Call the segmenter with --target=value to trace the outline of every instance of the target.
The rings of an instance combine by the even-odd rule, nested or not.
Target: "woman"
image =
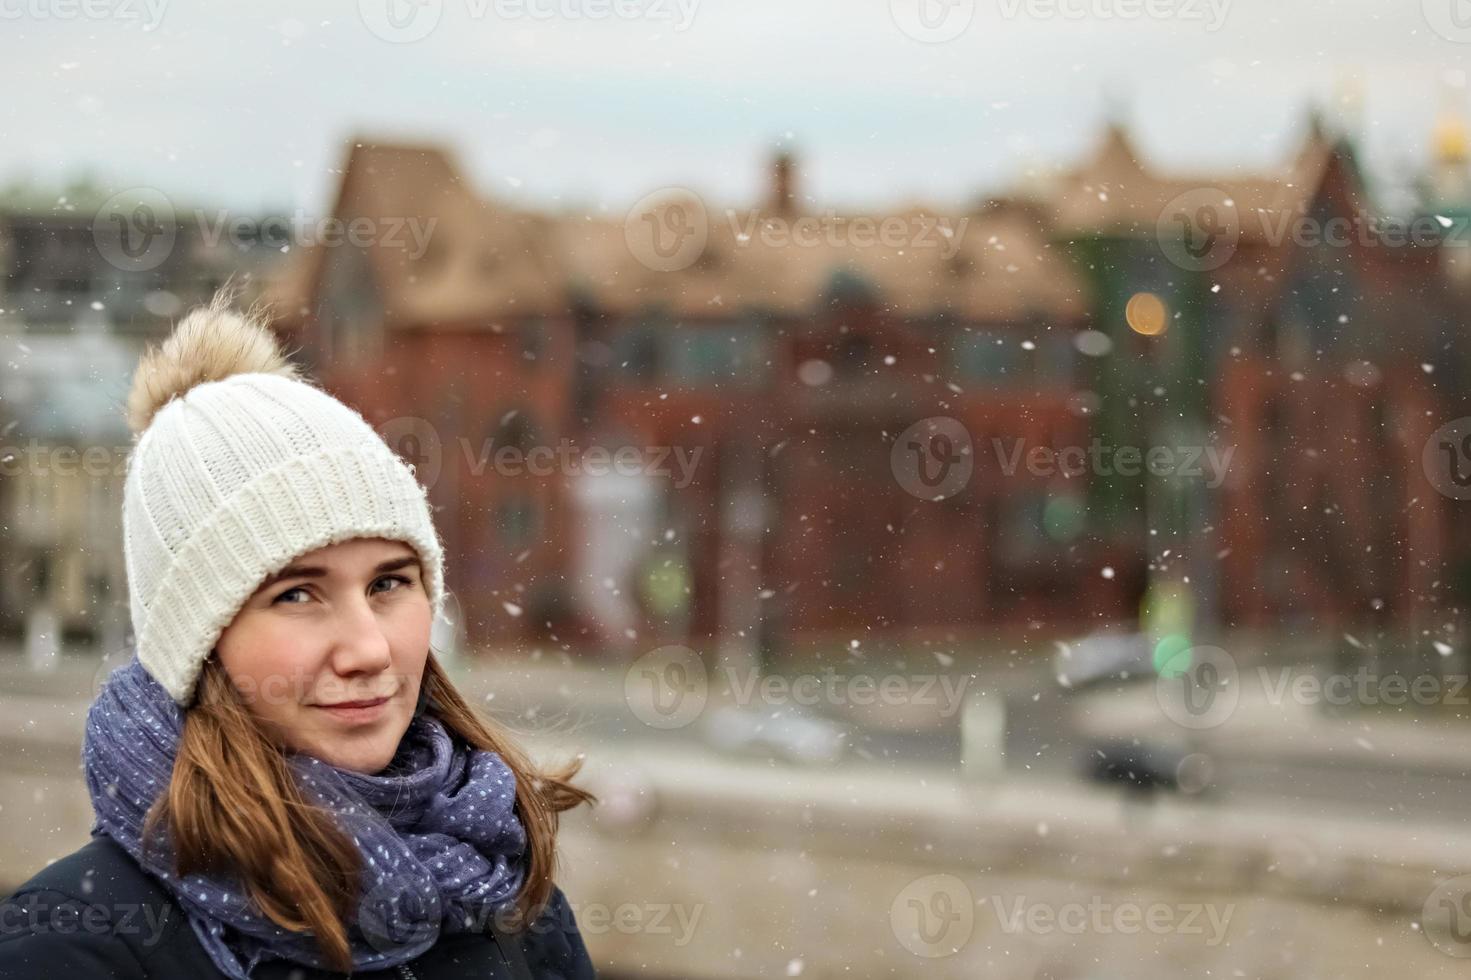
[[[592,797],[570,784],[577,767],[540,772],[505,734],[472,710],[429,650],[430,624],[443,605],[442,553],[424,488],[360,415],[296,374],[259,318],[234,312],[224,290],[141,360],[127,404],[133,444],[124,489],[124,545],[137,657],[110,676],[88,714],[82,760],[95,814],[92,842],[33,877],[0,907],[0,978],[305,978],[593,977],[593,971],[566,899],[553,883],[557,814]]]

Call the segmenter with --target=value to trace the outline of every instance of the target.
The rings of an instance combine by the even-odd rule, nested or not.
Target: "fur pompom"
[[[227,286],[218,290],[208,305],[194,308],[177,324],[171,335],[141,358],[130,388],[126,410],[128,425],[135,435],[143,433],[161,407],[202,383],[221,380],[239,373],[269,373],[300,380],[296,367],[287,360],[264,318],[253,311],[243,313],[233,309],[233,291]]]

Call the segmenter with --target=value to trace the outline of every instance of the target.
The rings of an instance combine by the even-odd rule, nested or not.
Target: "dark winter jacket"
[[[220,976],[173,897],[112,839],[102,836],[39,872],[0,905],[0,980],[206,980]],[[595,973],[564,895],[558,889],[541,920],[520,934],[470,933],[443,936],[435,946],[405,966],[351,975],[362,980],[593,980]],[[279,961],[262,962],[251,976],[260,980],[319,980],[346,976]]]

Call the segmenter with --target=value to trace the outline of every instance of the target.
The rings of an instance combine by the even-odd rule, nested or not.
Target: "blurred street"
[[[1395,773],[1394,725],[1359,726],[1341,734],[1310,724],[1291,776],[1275,787],[1251,786],[1260,770],[1238,772],[1227,755],[1218,762],[1224,785],[1194,795],[1158,792],[1152,798],[1079,780],[1067,761],[1088,742],[1078,717],[1090,718],[1095,731],[1137,726],[1154,712],[1142,698],[1105,720],[1087,698],[1031,697],[1014,681],[1007,702],[1036,707],[1026,727],[1051,731],[1061,715],[1074,720],[1066,743],[1022,731],[1007,737],[1008,773],[977,774],[961,763],[957,733],[938,729],[927,739],[858,731],[852,752],[833,765],[801,765],[755,748],[723,753],[703,742],[697,722],[678,732],[654,730],[638,719],[617,672],[501,658],[461,674],[464,690],[487,697],[496,717],[526,732],[538,756],[586,752],[589,785],[604,798],[596,812],[569,823],[566,874],[591,910],[615,898],[626,875],[638,875],[648,899],[690,912],[683,931],[600,929],[586,937],[613,976],[625,969],[679,975],[699,964],[700,976],[753,977],[795,968],[815,976],[837,975],[856,943],[883,962],[907,956],[887,905],[852,904],[847,922],[825,903],[819,913],[830,942],[815,947],[799,938],[816,911],[792,904],[805,892],[836,897],[869,889],[930,904],[958,882],[978,905],[964,956],[936,963],[938,976],[1030,976],[1106,953],[1122,936],[1037,936],[1010,930],[999,906],[1044,901],[1065,906],[1104,881],[1114,901],[1184,909],[1197,900],[1234,921],[1218,946],[1193,945],[1187,934],[1154,937],[1160,968],[1131,967],[1130,976],[1213,976],[1221,963],[1256,962],[1266,977],[1279,970],[1326,978],[1349,963],[1379,962],[1385,971],[1413,963],[1416,976],[1454,976],[1453,963],[1415,935],[1421,889],[1436,876],[1471,871],[1471,833],[1447,812],[1465,783],[1443,770],[1456,743],[1447,735],[1442,759],[1409,760]],[[44,800],[48,820],[11,816],[0,822],[0,865],[19,868],[85,828],[85,798],[69,778],[96,662],[64,656],[51,673],[36,673],[8,658],[0,678],[0,787],[8,800]],[[1366,803],[1362,783],[1395,775],[1424,806],[1390,810]],[[775,904],[732,906],[725,894],[783,880]],[[1376,764],[1374,746],[1335,767],[1346,740],[1382,739],[1390,764]],[[647,850],[668,832],[688,842],[675,864],[657,859]],[[783,866],[780,857],[794,847],[803,855],[795,866]],[[752,944],[749,930],[759,927],[767,942]],[[700,843],[689,837],[689,821],[701,826]],[[1146,721],[1151,737],[1169,735]],[[1317,768],[1316,786],[1300,785]]]

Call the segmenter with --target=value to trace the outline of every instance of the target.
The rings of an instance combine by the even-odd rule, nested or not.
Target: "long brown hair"
[[[306,799],[297,787],[280,746],[259,726],[217,659],[211,655],[202,668],[196,701],[186,712],[170,783],[145,818],[144,847],[160,828],[166,828],[174,844],[176,874],[233,872],[262,913],[287,930],[313,933],[326,961],[339,973],[351,970],[351,956],[345,922],[357,911],[362,863],[356,847],[329,812]],[[517,897],[517,922],[533,922],[551,896],[555,868],[555,841],[560,813],[595,797],[570,783],[581,765],[577,759],[553,771],[538,771],[507,731],[469,706],[431,651],[424,673],[425,712],[436,716],[453,735],[471,747],[496,752],[516,775],[516,811],[525,828],[529,861],[523,887]]]

